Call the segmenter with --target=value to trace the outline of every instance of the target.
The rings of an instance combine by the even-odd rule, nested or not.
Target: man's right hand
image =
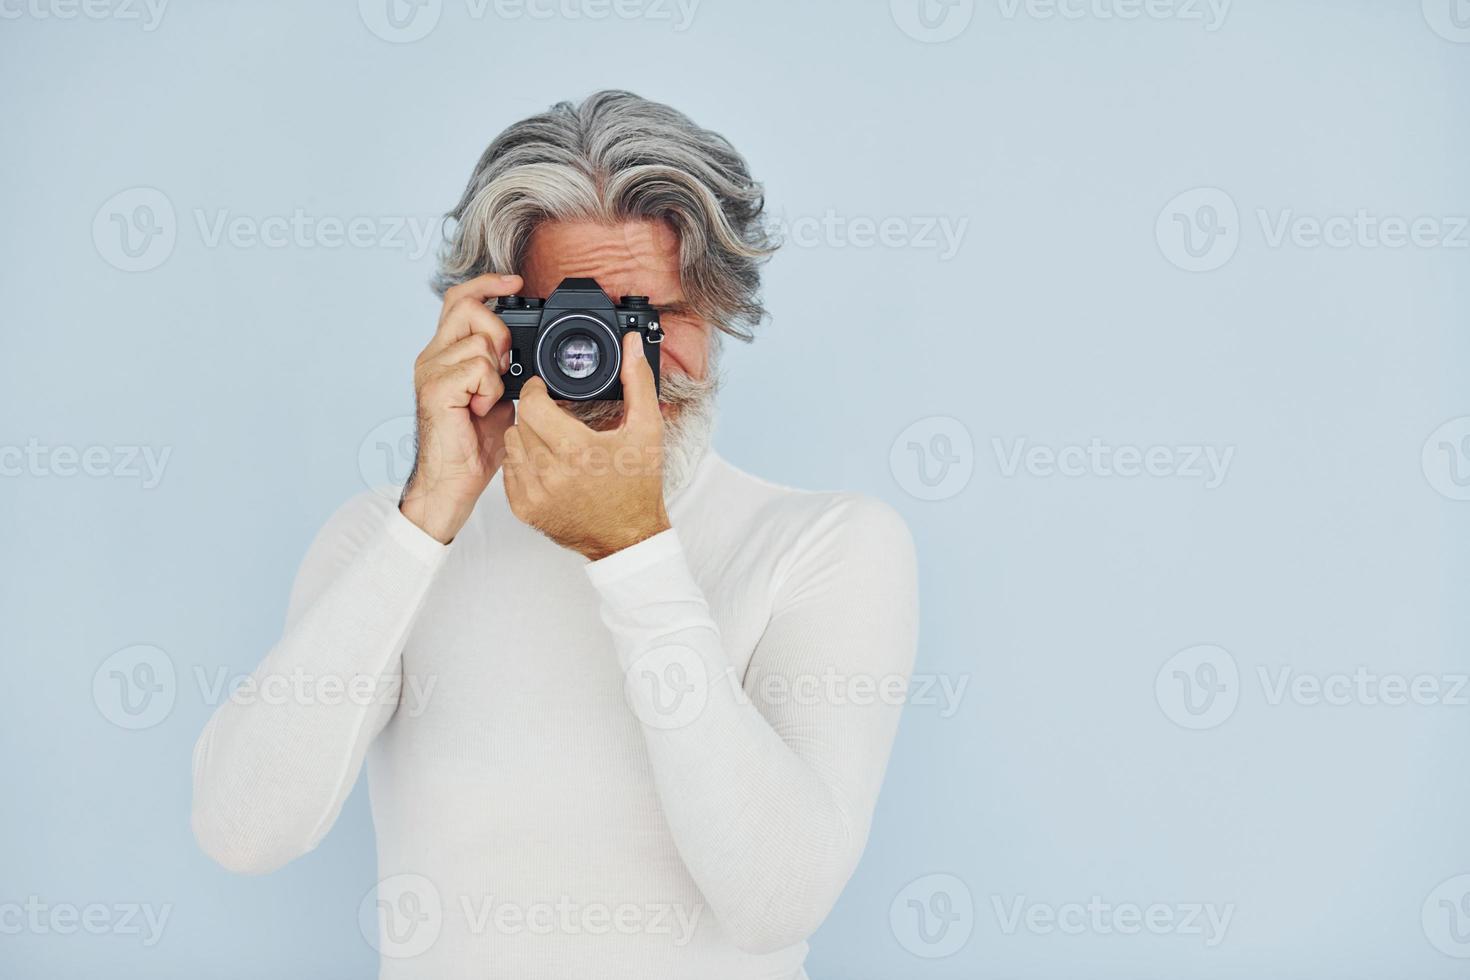
[[[414,377],[417,406],[417,457],[399,506],[403,514],[424,531],[446,545],[458,534],[503,459],[504,432],[514,421],[514,405],[503,401],[502,367],[507,363],[511,340],[507,326],[485,304],[490,300],[516,293],[523,285],[519,275],[483,275],[447,290],[435,336],[416,360]]]

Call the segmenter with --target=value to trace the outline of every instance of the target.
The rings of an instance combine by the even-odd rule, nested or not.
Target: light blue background
[[[922,561],[922,672],[970,685],[954,716],[917,704],[906,714],[866,858],[810,955],[814,978],[1461,977],[1465,964],[1434,948],[1420,912],[1438,884],[1470,870],[1469,706],[1270,704],[1257,669],[1446,676],[1467,672],[1467,503],[1447,498],[1420,452],[1438,425],[1470,414],[1470,248],[1271,247],[1257,215],[1470,215],[1470,46],[1435,32],[1417,0],[1240,0],[1217,30],[1181,18],[1048,18],[984,0],[960,35],[938,44],[908,36],[887,4],[703,0],[686,30],[659,19],[473,16],[463,0],[444,0],[435,29],[411,44],[376,37],[354,2],[171,2],[154,31],[122,18],[57,20],[8,0],[1,21],[0,446],[170,447],[162,483],[32,472],[0,478],[0,618],[5,678],[0,687],[0,902],[171,904],[160,943],[125,935],[0,934],[0,973],[8,977],[366,977],[375,967],[355,914],[374,877],[370,822],[361,787],[319,851],[262,880],[229,876],[198,853],[187,830],[189,751],[209,712],[194,671],[248,672],[277,636],[293,571],[317,526],[365,481],[358,451],[374,428],[411,410],[409,366],[434,323],[430,257],[403,247],[209,245],[198,218],[282,216],[431,220],[452,205],[482,147],[505,125],[556,100],[612,85],[671,102],[738,145],[793,228],[804,218],[968,221],[956,255],[918,243],[860,246],[837,232],[787,247],[768,269],[772,320],[754,346],[730,349],[718,448],[741,467],[789,485],[869,491],[896,505],[913,527]],[[991,440],[1037,444],[1235,447],[1227,479],[1215,490],[1190,477],[1005,476]],[[1233,903],[1228,936],[1005,933],[993,907],[994,903]],[[92,697],[92,677],[111,653],[138,643],[165,650],[178,674],[168,717],[139,732],[112,725]],[[1217,643],[1239,663],[1238,709],[1217,728],[1185,731],[1155,696],[1155,677],[1172,654]],[[1219,187],[1240,210],[1235,255],[1218,270],[1183,272],[1156,238],[1154,221],[1177,193]],[[935,872],[957,876],[976,908],[963,949],[939,960],[890,923],[890,906],[910,880]],[[156,187],[175,211],[176,245],[156,269],[125,273],[93,221],[115,193]],[[954,418],[974,448],[950,442],[974,476],[944,500],[921,501],[889,451],[902,430],[935,416]]]

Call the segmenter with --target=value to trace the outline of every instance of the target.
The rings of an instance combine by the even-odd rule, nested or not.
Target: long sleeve
[[[776,950],[804,940],[824,919],[852,873],[866,841],[871,815],[890,751],[917,644],[916,562],[908,530],[892,509],[864,498],[844,495],[808,528],[774,588],[774,612],[742,678],[736,676],[702,591],[689,571],[676,531],[668,531],[587,567],[625,673],[627,698],[643,727],[660,801],[680,856],[732,942],[751,953]]]
[[[345,505],[318,535],[297,575],[283,636],[240,691],[220,703],[196,744],[193,760],[192,828],[203,850],[227,869],[248,873],[266,873],[314,848],[334,823],[357,778],[368,747],[396,711],[402,685],[400,652],[447,549],[406,520],[390,502],[366,493]]]

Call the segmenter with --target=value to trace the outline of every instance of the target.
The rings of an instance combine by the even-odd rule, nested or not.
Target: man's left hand
[[[504,488],[513,513],[524,523],[541,531],[558,544],[596,561],[670,528],[663,497],[662,464],[663,423],[654,378],[637,331],[623,337],[623,356],[620,374],[625,405],[624,419],[615,430],[596,432],[555,404],[540,377],[528,380],[521,390],[516,423],[505,432]]]

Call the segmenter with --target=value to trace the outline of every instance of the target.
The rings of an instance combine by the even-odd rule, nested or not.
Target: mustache
[[[720,386],[719,378],[712,365],[709,375],[701,380],[676,369],[661,373],[659,384],[659,405],[673,409],[672,414],[676,416],[686,407],[703,405],[715,396]],[[625,407],[623,401],[602,401],[580,402],[560,401],[559,406],[594,430],[605,430],[621,424]]]

